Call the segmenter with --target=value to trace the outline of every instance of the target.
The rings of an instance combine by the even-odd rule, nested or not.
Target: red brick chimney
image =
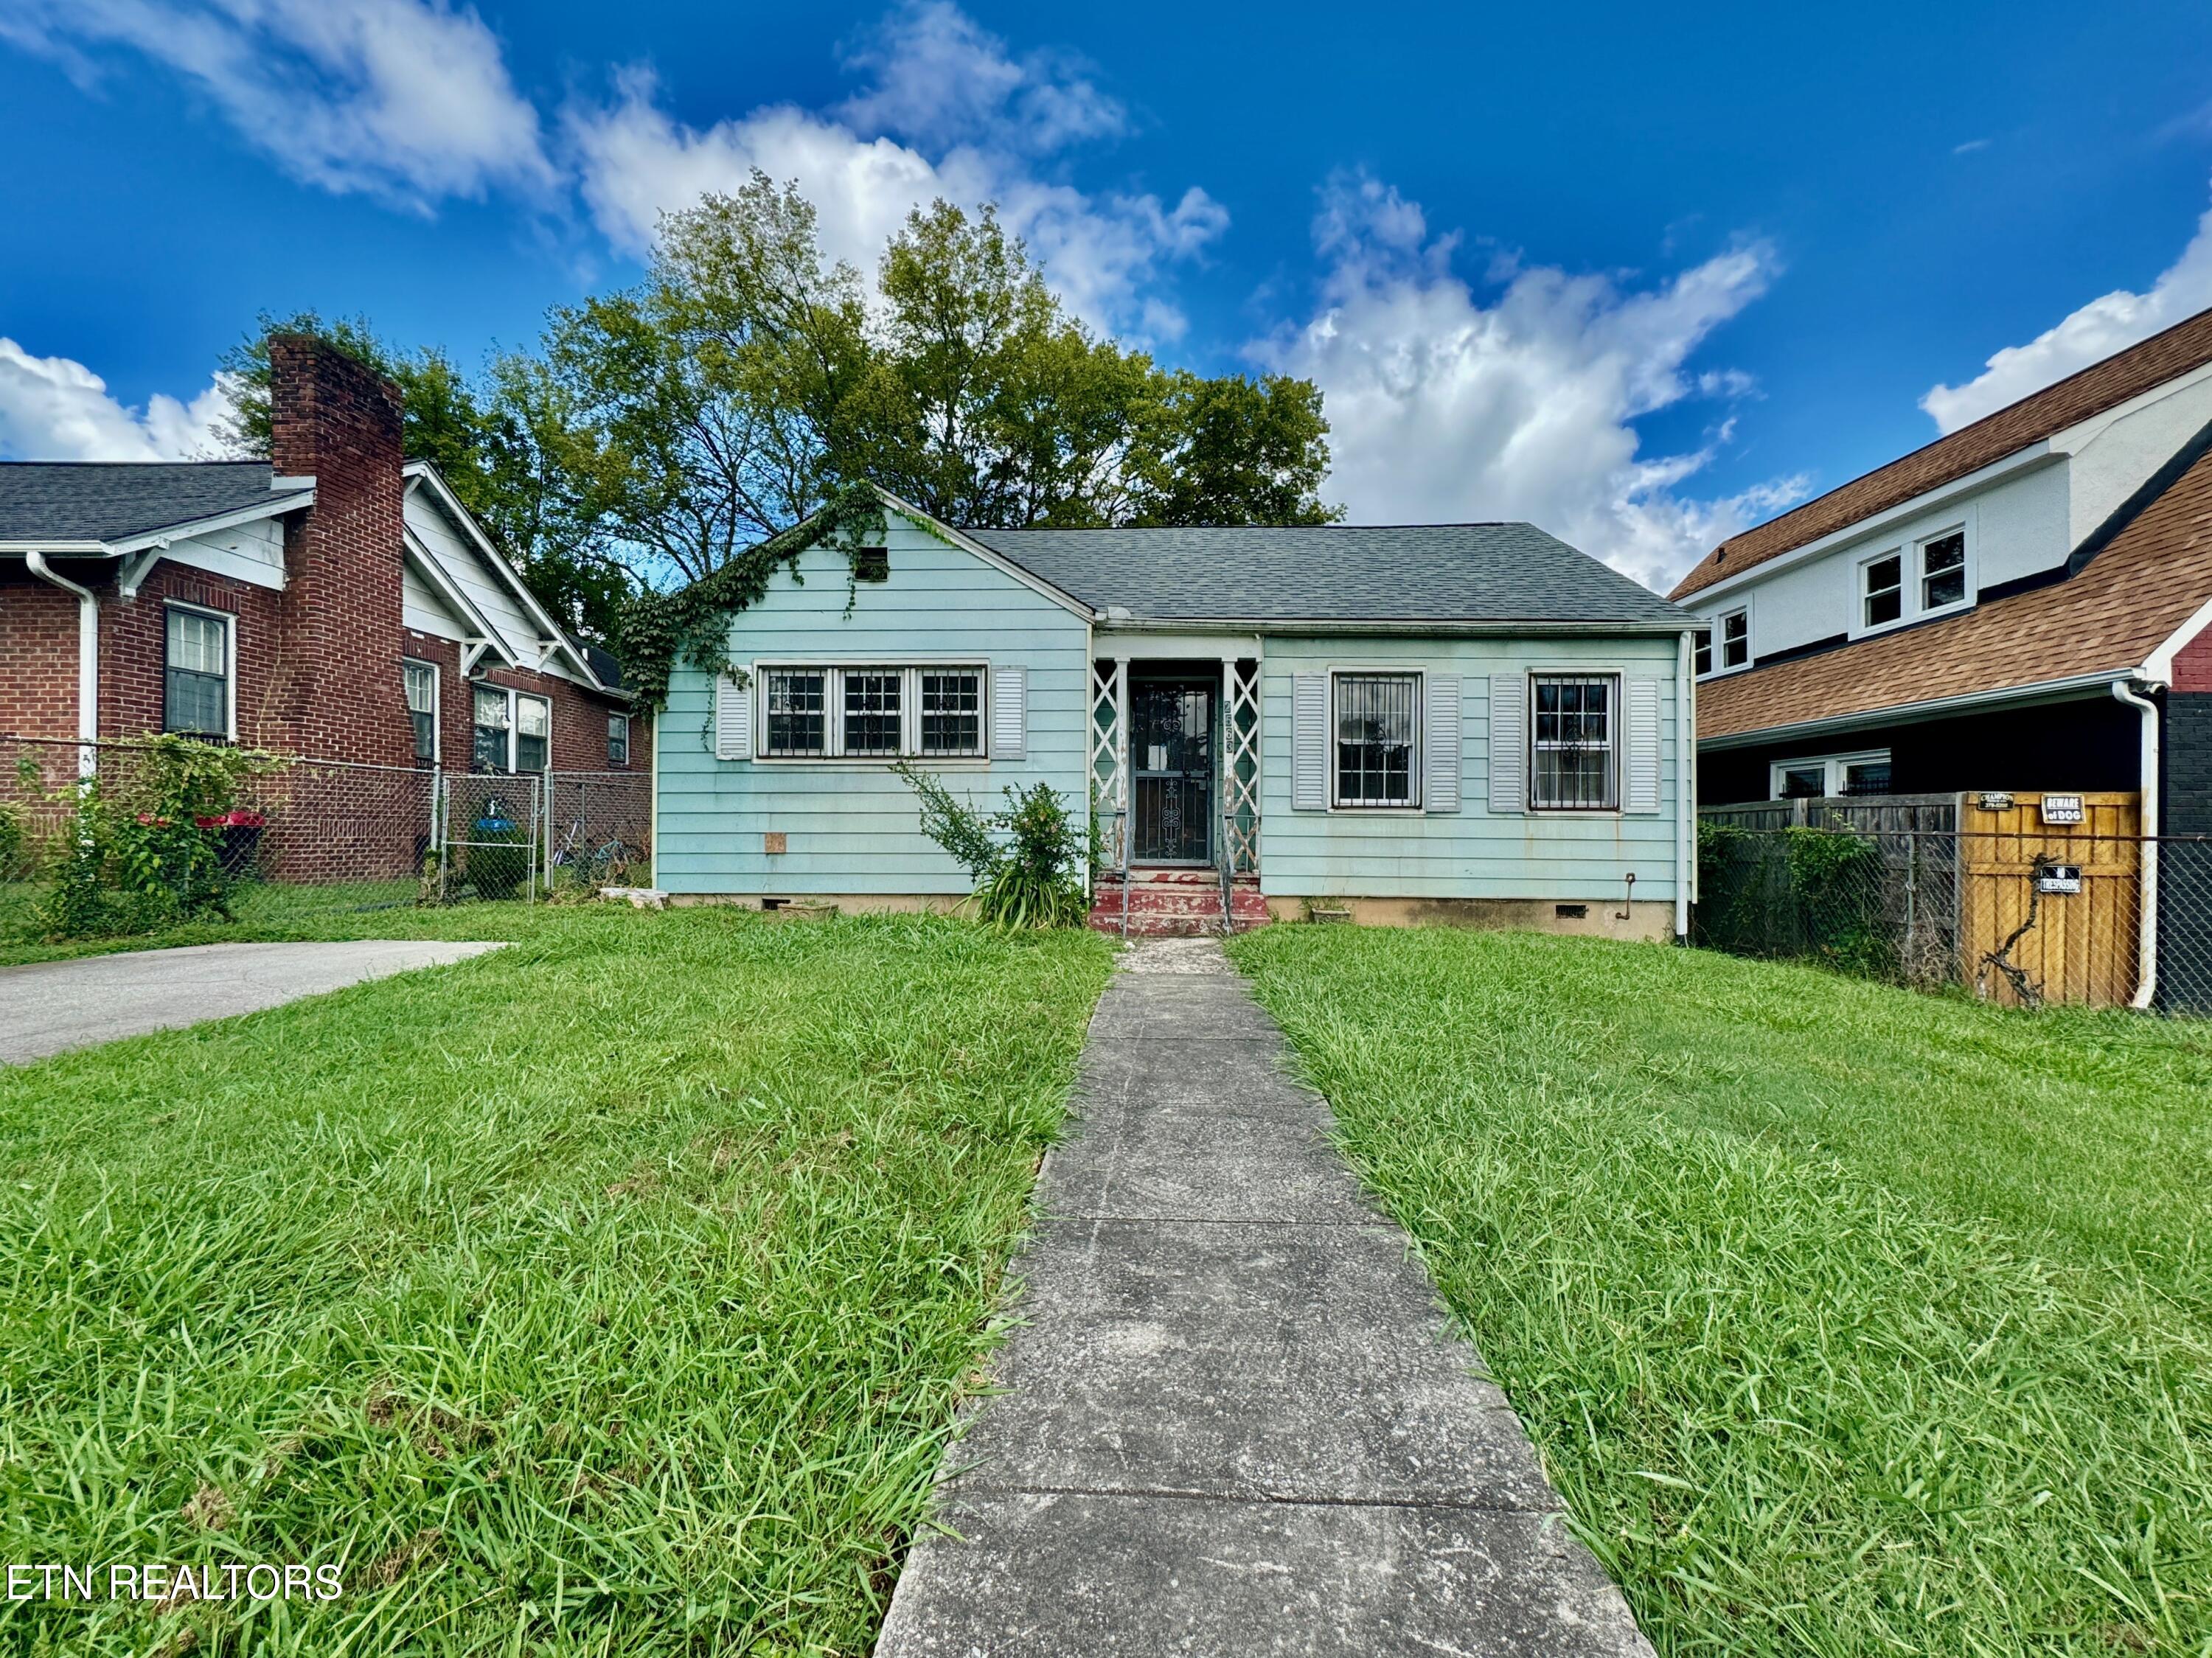
[[[315,478],[316,503],[288,533],[280,663],[258,728],[240,732],[249,740],[298,755],[406,764],[412,750],[401,677],[404,477],[401,397],[397,388],[349,355],[313,337],[279,332],[270,337],[271,429],[270,458],[276,475]]]

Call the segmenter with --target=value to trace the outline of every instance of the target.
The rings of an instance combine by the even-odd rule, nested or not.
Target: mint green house
[[[1109,849],[1093,924],[1133,932],[1187,930],[1337,911],[1362,920],[1449,920],[1651,938],[1684,932],[1693,866],[1692,618],[1667,601],[1531,525],[961,531],[886,495],[880,538],[860,553],[817,546],[731,623],[728,677],[679,668],[655,747],[655,881],[678,902],[832,902],[847,910],[951,906],[967,891],[966,876],[919,831],[915,799],[890,768],[908,759],[983,805],[1040,779],[1097,812]]]

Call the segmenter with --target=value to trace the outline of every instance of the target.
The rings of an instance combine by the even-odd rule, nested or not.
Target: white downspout
[[[1694,631],[1685,630],[1679,638],[1676,682],[1677,702],[1677,832],[1674,924],[1677,942],[1686,944],[1689,936],[1692,904],[1695,897],[1696,859],[1695,787],[1697,771],[1694,660]]]
[[[2158,932],[2160,799],[2162,786],[2160,710],[2157,704],[2137,692],[2125,681],[2114,681],[2111,688],[2116,698],[2141,712],[2140,809],[2142,854],[2139,860],[2139,987],[2131,1005],[2137,1009],[2148,1009],[2157,989]]]
[[[34,576],[78,598],[78,771],[81,778],[89,778],[97,773],[99,660],[99,603],[94,591],[61,576],[50,567],[44,554],[34,550],[27,554],[27,567]]]

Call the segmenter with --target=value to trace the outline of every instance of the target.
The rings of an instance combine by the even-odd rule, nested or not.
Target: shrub
[[[921,830],[965,869],[974,884],[971,901],[979,917],[991,926],[1009,929],[1079,926],[1089,914],[1090,898],[1083,871],[1097,865],[1103,853],[1095,826],[1077,824],[1058,793],[1042,781],[1018,791],[1010,785],[1003,791],[1008,805],[998,813],[982,814],[954,798],[939,778],[902,763],[893,768],[920,797]]]
[[[228,823],[241,781],[275,768],[277,762],[268,755],[164,734],[137,750],[136,772],[118,783],[100,776],[63,786],[49,798],[72,805],[70,819],[55,835],[51,857],[55,882],[37,908],[41,930],[52,939],[131,935],[209,916],[230,919],[231,873],[224,868],[221,829],[205,826]]]

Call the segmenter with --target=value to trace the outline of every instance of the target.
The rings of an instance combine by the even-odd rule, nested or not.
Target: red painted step
[[[1126,908],[1127,930],[1132,937],[1189,936],[1224,932],[1219,875],[1216,872],[1184,868],[1132,871]],[[1247,931],[1267,924],[1272,919],[1255,876],[1239,876],[1232,883],[1230,908],[1233,931]],[[1118,936],[1124,928],[1124,904],[1118,872],[1099,877],[1089,923],[1095,929]]]

